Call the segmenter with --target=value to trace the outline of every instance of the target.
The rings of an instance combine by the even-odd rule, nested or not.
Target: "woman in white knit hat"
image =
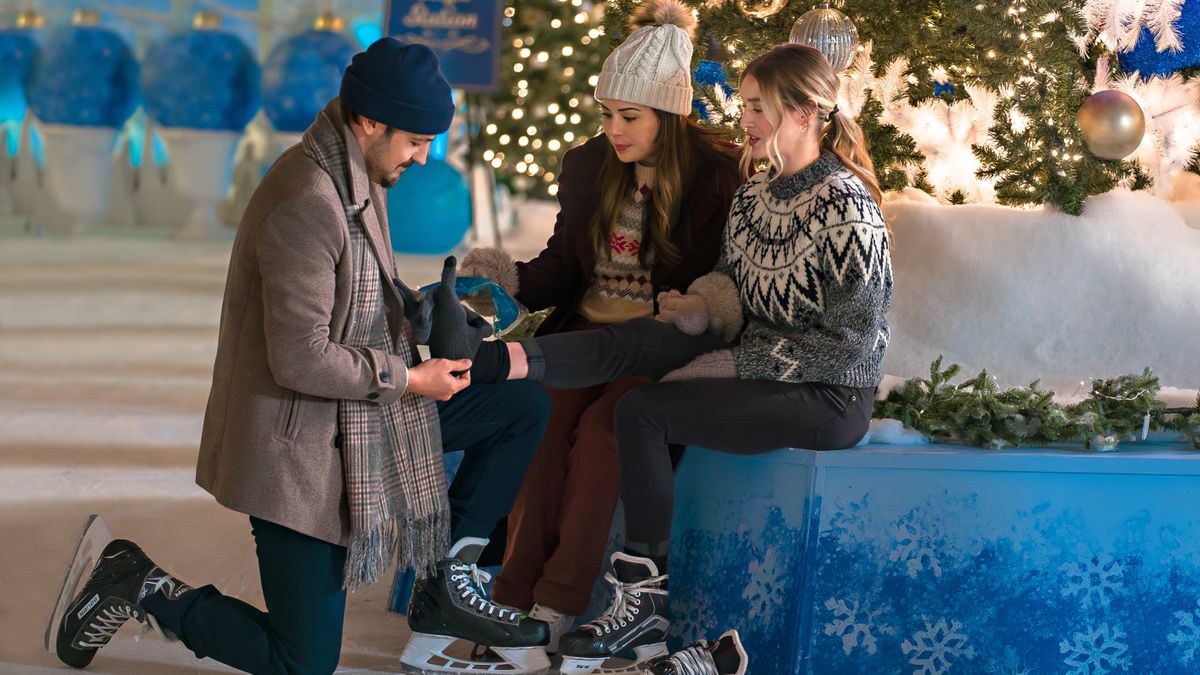
[[[717,263],[721,236],[734,193],[743,180],[735,148],[688,119],[693,99],[691,76],[693,14],[676,0],[648,0],[635,11],[628,37],[606,58],[595,92],[604,133],[565,153],[559,183],[560,210],[553,236],[535,259],[516,263],[499,249],[478,249],[465,256],[460,274],[492,278],[531,310],[556,307],[538,334],[578,330],[655,315],[658,293],[685,289]],[[546,435],[531,465],[509,519],[504,567],[493,588],[496,601],[527,610],[552,626],[551,652],[557,649],[557,639],[587,607],[593,584],[601,568],[620,485],[617,450],[612,427],[614,405],[625,393],[649,380],[629,377],[607,384],[575,390],[551,390],[553,411]]]

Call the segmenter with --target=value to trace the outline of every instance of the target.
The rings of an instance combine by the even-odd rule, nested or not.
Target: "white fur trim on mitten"
[[[728,342],[732,342],[740,332],[744,323],[742,306],[738,289],[732,278],[722,272],[712,272],[697,279],[689,288],[687,293],[703,297],[707,305],[709,320],[708,331]]]
[[[509,294],[515,296],[519,290],[519,277],[515,263],[510,255],[502,249],[490,247],[472,249],[463,259],[457,274],[462,277],[474,276],[487,278],[501,286]]]
[[[686,365],[668,373],[661,378],[661,382],[695,379],[734,379],[738,378],[735,361],[732,350],[718,350],[697,357]]]

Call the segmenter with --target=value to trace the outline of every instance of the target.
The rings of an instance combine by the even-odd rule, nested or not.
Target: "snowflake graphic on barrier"
[[[1002,675],[1032,675],[1032,671],[1026,667],[1013,647],[1005,647],[1003,658],[990,662],[986,667],[986,672],[991,674]]]
[[[916,579],[919,573],[926,567],[937,577],[941,577],[942,571],[936,550],[930,541],[931,537],[926,536],[916,524],[906,518],[895,525],[895,544],[888,558],[893,562],[903,561],[906,565],[907,573],[910,578]]]
[[[911,641],[907,639],[901,645],[904,655],[914,654],[908,663],[918,666],[918,670],[913,671],[913,675],[940,675],[948,671],[951,666],[950,657],[961,657],[971,659],[975,657],[974,649],[966,645],[968,637],[960,632],[963,627],[959,621],[952,620],[948,625],[945,618],[941,618],[933,625],[925,618],[925,630],[916,632]]]
[[[1084,633],[1074,632],[1074,644],[1064,639],[1060,642],[1060,652],[1068,655],[1064,663],[1073,668],[1067,675],[1104,675],[1115,670],[1127,670],[1132,662],[1127,654],[1128,645],[1121,641],[1126,637],[1125,632],[1116,626],[1111,627],[1106,623],[1096,628],[1089,626]]]
[[[742,598],[749,601],[749,617],[764,617],[769,619],[776,610],[786,606],[785,588],[786,574],[779,562],[778,548],[772,546],[767,548],[762,562],[755,560],[749,564],[750,581],[743,592]]]
[[[861,645],[870,654],[875,654],[877,650],[877,637],[871,630],[875,629],[879,634],[895,634],[895,629],[884,625],[876,626],[875,620],[886,611],[891,609],[887,606],[874,610],[862,605],[859,599],[855,597],[850,598],[849,602],[831,597],[825,603],[825,607],[834,614],[833,621],[824,625],[825,636],[837,636],[841,638],[843,652],[849,656],[855,648]]]
[[[1174,615],[1179,624],[1179,632],[1167,634],[1168,643],[1179,645],[1183,650],[1183,655],[1180,662],[1187,665],[1194,660],[1197,651],[1200,647],[1200,627],[1196,622],[1196,618],[1200,616],[1200,608],[1191,612],[1176,611]],[[1200,607],[1200,600],[1197,600],[1197,606]]]
[[[1069,577],[1066,586],[1060,591],[1064,597],[1082,594],[1082,605],[1085,609],[1093,607],[1108,607],[1112,599],[1122,588],[1123,567],[1110,556],[1101,554],[1094,556],[1083,563],[1064,563],[1059,569]]]
[[[834,507],[834,514],[829,525],[829,532],[845,545],[867,540],[867,517],[869,513],[869,505],[870,493],[864,493],[860,501],[851,501],[835,500]]]

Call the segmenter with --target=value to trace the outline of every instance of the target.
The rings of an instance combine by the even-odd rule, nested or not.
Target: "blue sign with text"
[[[387,34],[408,43],[426,45],[438,54],[442,70],[452,87],[471,92],[488,93],[496,91],[499,85],[500,0],[389,0],[386,20]]]

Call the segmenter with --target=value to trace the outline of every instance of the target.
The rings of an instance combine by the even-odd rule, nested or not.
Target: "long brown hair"
[[[767,141],[770,159],[778,171],[783,169],[783,159],[778,143],[778,131],[785,109],[805,112],[824,122],[820,137],[820,149],[837,155],[843,165],[863,182],[878,205],[882,202],[882,192],[860,128],[845,111],[834,111],[840,86],[840,80],[827,58],[816,49],[798,44],[783,44],[775,47],[753,60],[745,69],[742,77],[753,76],[758,81],[764,112],[776,130]],[[743,171],[751,165],[750,147],[747,143],[743,155]]]
[[[655,160],[655,180],[647,200],[642,230],[642,244],[639,254],[639,261],[643,267],[650,267],[651,255],[663,262],[674,265],[681,260],[684,253],[672,238],[673,229],[678,220],[685,189],[690,184],[702,161],[728,152],[723,145],[723,134],[718,130],[701,127],[687,117],[652,108],[658,117],[659,127],[652,156]],[[592,236],[595,249],[599,254],[611,256],[610,237],[620,213],[636,187],[634,164],[620,161],[611,143],[607,143],[599,178],[599,203],[592,220]]]

